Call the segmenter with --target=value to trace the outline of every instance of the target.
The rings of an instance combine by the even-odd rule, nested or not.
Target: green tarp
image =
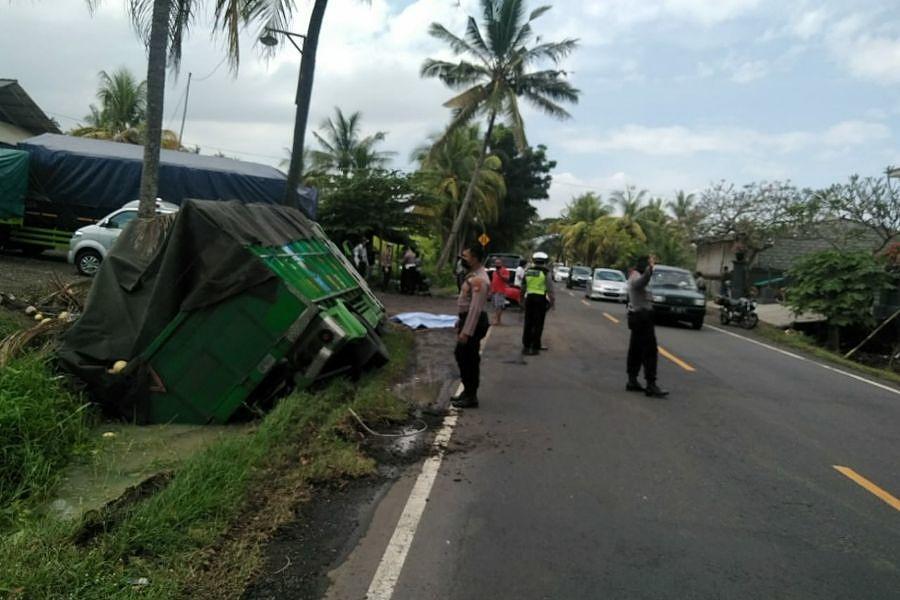
[[[20,224],[24,215],[24,201],[28,180],[28,152],[0,148],[0,223]]]

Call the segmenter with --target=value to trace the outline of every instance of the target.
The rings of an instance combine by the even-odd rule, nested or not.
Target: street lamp
[[[263,29],[265,33],[259,37],[259,42],[268,47],[275,47],[278,43],[278,38],[273,35],[275,33],[279,33],[287,37],[287,38],[302,56],[303,51],[301,46],[294,41],[294,38],[299,38],[305,41],[306,36],[304,35],[278,29],[267,27]]]

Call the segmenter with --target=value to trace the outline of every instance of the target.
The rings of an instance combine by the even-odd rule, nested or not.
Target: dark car
[[[654,269],[649,288],[652,298],[654,317],[661,320],[684,321],[689,322],[694,329],[701,329],[706,313],[706,301],[703,293],[698,290],[692,274],[687,270],[675,267],[656,265]]]
[[[510,253],[493,253],[488,255],[484,263],[485,269],[491,280],[493,276],[495,260],[499,258],[504,266],[509,272],[508,284],[512,285],[514,282],[515,271],[522,257],[518,254]]]
[[[583,287],[587,288],[592,279],[593,273],[593,269],[586,266],[573,266],[570,271],[566,282],[566,286],[569,290],[575,287]]]

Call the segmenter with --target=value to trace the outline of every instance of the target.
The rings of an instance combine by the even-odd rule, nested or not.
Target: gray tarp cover
[[[258,294],[274,294],[274,274],[247,249],[247,245],[277,246],[314,235],[313,224],[298,209],[270,205],[188,200],[175,215],[163,218],[167,228],[162,246],[148,258],[136,251],[136,238],[143,232],[135,219],[121,234],[106,259],[93,284],[84,313],[65,335],[59,356],[60,366],[86,384],[94,399],[126,415],[132,415],[141,404],[146,372],[141,365],[131,364],[124,375],[110,376],[106,370],[117,360],[130,361],[141,353],[181,311],[189,311],[212,305],[251,288]]]

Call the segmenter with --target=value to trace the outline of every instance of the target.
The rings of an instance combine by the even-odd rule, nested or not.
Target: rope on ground
[[[421,424],[421,427],[415,431],[403,433],[380,433],[371,429],[352,408],[348,407],[350,413],[364,430],[371,435],[378,437],[389,438],[397,438],[408,437],[420,434],[424,432],[428,429],[428,425],[422,419],[417,419],[417,422]]]

